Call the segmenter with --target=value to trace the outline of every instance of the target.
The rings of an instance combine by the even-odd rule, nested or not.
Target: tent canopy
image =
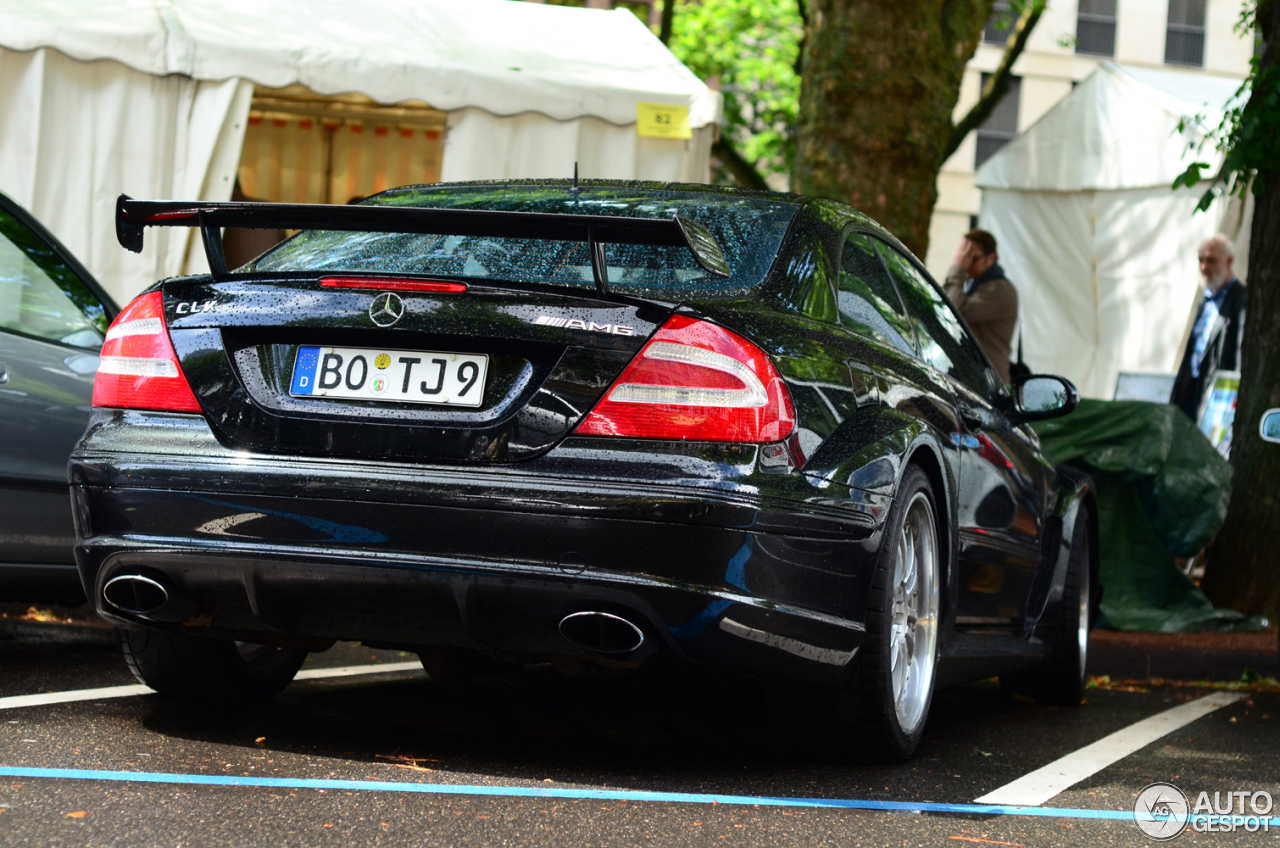
[[[582,177],[705,182],[722,99],[695,76],[631,13],[492,0],[0,0],[0,189],[41,219],[122,303],[159,278],[208,270],[192,233],[167,233],[149,242],[142,255],[125,254],[114,241],[114,201],[121,192],[140,198],[229,200],[237,178],[255,93],[298,86],[325,99],[356,94],[389,111],[410,101],[446,114],[440,177],[445,181],[566,177],[580,164]],[[688,107],[691,138],[647,136],[637,122],[640,102]],[[312,179],[320,156],[273,149],[271,167],[295,181]],[[379,125],[360,145],[343,136],[350,173],[361,173],[355,163],[377,158]],[[412,179],[399,167],[387,181]]]
[[[1200,143],[1204,130],[1218,127],[1224,108],[1242,84],[1239,79],[1207,77],[1203,74],[1124,66],[1106,62],[1038,121],[990,158],[977,172],[976,184],[979,188],[1067,192],[1169,187],[1192,159],[1187,154],[1188,145]],[[1195,157],[1217,166],[1222,157],[1209,145]],[[1192,119],[1181,132],[1178,126],[1186,117]]]
[[[417,98],[446,113],[472,106],[501,117],[534,111],[560,121],[592,116],[620,126],[636,123],[638,101],[689,106],[691,127],[716,122],[721,99],[686,68],[629,10],[603,11],[494,0],[270,0],[124,0],[115,3],[98,0],[0,0],[0,47],[23,52],[49,47],[80,61],[110,59],[152,76],[180,74],[202,82],[238,78],[276,89],[297,83],[326,96],[356,91],[386,105]]]
[[[1070,378],[1087,398],[1111,399],[1120,372],[1175,373],[1199,289],[1197,246],[1220,229],[1237,242],[1237,273],[1244,277],[1248,220],[1238,201],[1218,199],[1207,214],[1194,211],[1206,185],[1172,190],[1173,180],[1193,161],[1207,161],[1215,171],[1222,158],[1210,144],[1199,150],[1205,129],[1216,127],[1241,81],[1184,72],[1125,67],[1106,62],[1042,118],[990,158],[978,172],[976,182],[983,192],[979,224],[997,236],[1001,263],[1019,292],[1024,358],[1033,369]]]

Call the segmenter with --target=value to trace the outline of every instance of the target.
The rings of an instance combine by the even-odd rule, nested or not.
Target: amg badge
[[[587,331],[607,333],[626,336],[631,336],[635,334],[634,330],[631,326],[610,324],[600,324],[592,321],[540,315],[533,322],[534,324],[571,329],[578,329]]]

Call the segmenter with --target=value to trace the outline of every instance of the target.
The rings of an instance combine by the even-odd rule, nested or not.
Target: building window
[[[1116,16],[1117,0],[1080,0],[1078,9],[1075,53],[1080,54],[1113,57],[1115,52]]]
[[[1206,0],[1170,0],[1169,5],[1166,39],[1165,64],[1203,66],[1203,58],[1205,35]]]
[[[993,5],[992,14],[985,27],[983,35],[983,42],[989,44],[1004,45],[1009,37],[1014,19],[1011,8],[1011,3],[1007,0],[997,0]]]
[[[977,140],[975,162],[975,168],[981,167],[982,164],[1016,136],[1018,129],[1018,119],[1020,100],[1020,77],[1010,76],[1008,90],[984,122],[977,128]],[[982,86],[985,87],[991,75],[982,73]]]

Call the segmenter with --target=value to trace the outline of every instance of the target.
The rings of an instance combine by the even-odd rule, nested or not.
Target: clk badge
[[[393,292],[383,292],[374,297],[369,306],[368,310],[370,319],[377,325],[381,327],[390,327],[399,321],[404,312],[404,305],[402,299]]]

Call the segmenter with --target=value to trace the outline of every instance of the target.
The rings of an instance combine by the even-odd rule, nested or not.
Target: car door
[[[1022,623],[1031,587],[1040,564],[1040,540],[1043,516],[1046,469],[1026,434],[1001,411],[1003,386],[946,296],[909,257],[883,242],[877,244],[890,274],[896,279],[916,323],[922,358],[937,371],[947,375],[963,429],[956,437],[959,449],[958,522],[960,542],[956,624],[958,629],[1010,631]]]
[[[93,384],[103,337],[116,308],[92,279],[54,238],[21,209],[0,195],[0,593],[27,599],[27,582],[41,583],[48,580],[46,565],[72,565],[74,537],[65,465],[71,450],[84,431],[90,413]]]

